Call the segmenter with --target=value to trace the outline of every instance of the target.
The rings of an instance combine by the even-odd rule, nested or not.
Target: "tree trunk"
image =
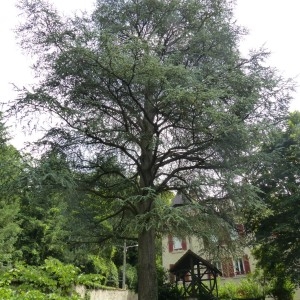
[[[157,272],[156,274],[156,260],[155,237],[155,229],[151,229],[148,231],[144,231],[139,234],[138,241],[139,246],[138,249],[138,300],[158,300]]]

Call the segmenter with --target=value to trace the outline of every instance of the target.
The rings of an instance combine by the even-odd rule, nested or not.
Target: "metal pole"
[[[126,289],[126,255],[127,249],[126,244],[126,240],[124,241],[123,252],[123,267],[122,282],[122,289]]]

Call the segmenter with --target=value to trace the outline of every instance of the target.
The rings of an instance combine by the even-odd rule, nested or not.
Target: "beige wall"
[[[137,294],[135,294],[131,291],[127,290],[102,290],[98,289],[88,290],[83,286],[77,286],[75,289],[78,294],[84,299],[95,300],[137,300],[138,298]],[[88,298],[84,298],[87,296],[88,294]]]
[[[297,289],[295,295],[294,296],[294,300],[300,300],[300,289]]]
[[[162,240],[162,259],[163,267],[165,270],[169,270],[170,263],[171,264],[173,264],[187,251],[181,250],[174,251],[170,253],[168,249],[168,238],[166,237],[165,236]],[[189,250],[189,245],[187,240],[187,247]]]
[[[174,250],[173,252],[169,252],[168,241],[168,237],[164,237],[162,240],[162,256],[163,266],[165,270],[169,269],[170,264],[173,264],[178,261],[183,254],[189,249],[195,253],[198,254],[200,253],[200,245],[199,241],[195,238],[187,238],[186,241],[187,246],[187,250]]]

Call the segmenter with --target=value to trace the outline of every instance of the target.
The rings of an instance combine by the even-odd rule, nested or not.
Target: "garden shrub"
[[[137,292],[138,282],[137,272],[137,268],[129,264],[126,264],[126,282],[127,286],[129,289]],[[122,266],[121,269],[123,269]]]
[[[101,257],[94,255],[88,255],[88,260],[92,263],[94,270],[97,275],[101,276],[100,283],[101,285],[118,287],[119,283],[118,272],[118,270],[116,266],[111,259],[109,259]]]
[[[276,277],[278,278],[273,278],[270,282],[270,289],[269,293],[274,299],[279,300],[292,300],[295,292],[296,287],[294,283],[289,278],[283,277]]]
[[[221,299],[227,300],[238,299],[261,299],[265,297],[266,293],[265,287],[260,283],[255,280],[254,278],[249,276],[249,277],[238,282],[229,281],[222,284],[218,283],[218,298]]]
[[[172,283],[168,282],[168,272],[165,271],[161,266],[157,266],[158,289],[158,300],[177,300],[182,299],[183,292],[181,291],[183,290],[174,283]]]

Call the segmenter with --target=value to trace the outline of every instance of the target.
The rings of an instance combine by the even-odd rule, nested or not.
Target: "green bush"
[[[78,284],[84,285],[85,286],[89,288],[101,288],[104,286],[100,283],[104,281],[103,275],[99,274],[80,274],[78,277]]]
[[[218,283],[218,295],[219,299],[230,300],[238,297],[238,287],[236,283],[230,281],[223,284]]]
[[[294,283],[288,278],[282,277],[276,277],[278,278],[273,278],[270,282],[270,288],[269,293],[274,299],[287,300],[292,300],[295,292],[296,287]]]
[[[93,265],[93,269],[96,271],[94,272],[100,276],[101,276],[100,283],[101,285],[118,287],[119,282],[118,275],[118,270],[116,266],[111,259],[109,259],[101,257],[94,255],[89,255],[88,258],[89,262]]]
[[[11,289],[13,288],[4,287],[0,287],[0,299],[3,300],[80,300],[79,296],[74,295],[65,297],[59,295],[55,293],[50,294],[46,294],[38,290],[18,291]]]
[[[1,274],[0,283],[0,299],[23,300],[32,300],[30,299],[39,300],[50,299],[55,300],[80,299],[73,290],[74,286],[77,282],[79,269],[72,265],[66,265],[55,259],[50,258],[46,260],[44,265],[40,266],[33,266],[18,264],[12,269]]]
[[[158,284],[158,300],[177,300],[182,299],[183,292],[182,291],[176,284],[168,282],[168,274],[161,266],[157,266]]]
[[[247,298],[258,299],[264,297],[265,293],[263,286],[257,282],[252,278],[249,277],[249,278],[241,280],[241,281],[238,287],[238,292],[239,298]]]
[[[158,300],[178,300],[182,299],[182,292],[175,284],[167,283],[162,284],[164,285],[159,286],[158,291]]]
[[[126,267],[126,283],[129,289],[133,290],[137,292],[138,282],[137,272],[137,268],[129,264],[127,264]]]
[[[8,287],[0,287],[0,299],[4,300],[8,300],[13,299],[13,291]]]
[[[229,300],[236,299],[259,299],[264,298],[265,294],[266,294],[265,287],[259,282],[255,280],[255,278],[249,276],[249,277],[238,282],[229,281],[222,284],[219,283],[218,287],[218,295],[219,299]]]
[[[58,260],[56,259],[50,258],[52,259],[46,259],[45,262],[44,266],[42,267],[46,272],[48,276],[51,276],[51,280],[56,281],[57,285],[57,287],[63,295],[67,295],[70,294],[73,287],[77,282],[78,276],[80,269],[70,264],[64,264]]]

